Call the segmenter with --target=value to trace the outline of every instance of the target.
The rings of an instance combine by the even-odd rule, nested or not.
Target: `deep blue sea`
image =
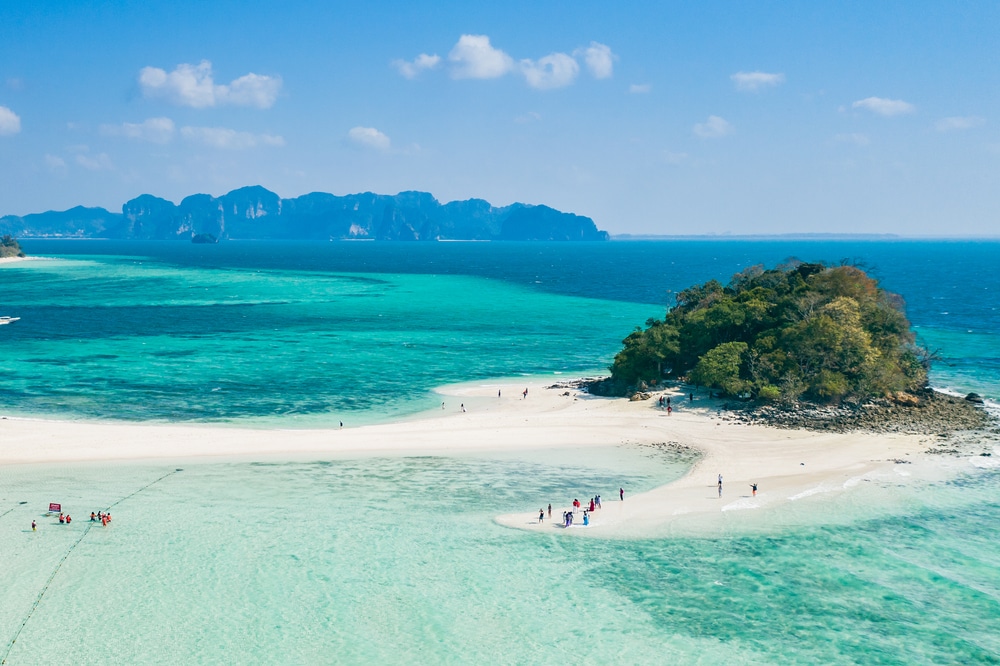
[[[1000,443],[992,442],[993,456],[946,460],[961,470],[945,483],[905,484],[905,471],[856,492],[810,497],[793,505],[801,520],[755,530],[717,531],[698,538],[590,539],[502,528],[493,517],[589,493],[647,490],[684,474],[686,461],[611,442],[607,450],[494,452],[471,455],[166,463],[142,462],[0,466],[0,656],[10,664],[738,664],[1000,664],[1000,557],[994,533],[1000,524]],[[276,428],[369,423],[402,417],[435,406],[434,387],[453,382],[532,375],[571,377],[604,370],[630,330],[663,313],[677,290],[760,263],[771,266],[789,259],[858,262],[904,299],[921,342],[941,355],[931,380],[938,387],[1000,400],[1000,241],[690,241],[582,243],[229,243],[213,246],[159,243],[25,241],[26,252],[56,259],[0,265],[0,314],[22,319],[0,328],[0,415],[271,426]],[[85,513],[114,504],[114,526],[86,530]],[[72,527],[59,526],[43,509],[55,499],[76,514]]]

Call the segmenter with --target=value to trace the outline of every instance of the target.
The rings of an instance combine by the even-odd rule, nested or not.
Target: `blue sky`
[[[6,0],[0,9],[0,214],[21,214],[82,204],[118,210],[124,201],[146,192],[176,201],[197,191],[218,195],[242,185],[260,184],[288,198],[316,190],[336,193],[427,190],[442,201],[482,197],[499,206],[520,200],[587,215],[612,233],[687,234],[822,232],[968,236],[1000,234],[1000,4],[993,2],[640,2],[504,2],[482,7],[463,2],[65,2]]]

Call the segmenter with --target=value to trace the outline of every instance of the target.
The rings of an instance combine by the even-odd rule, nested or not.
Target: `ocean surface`
[[[469,456],[23,466],[0,468],[0,658],[9,664],[340,663],[1000,663],[1000,555],[993,535],[1000,522],[1000,447],[949,482],[920,487],[886,482],[876,490],[893,498],[883,513],[846,506],[833,521],[827,503],[802,501],[799,520],[752,533],[733,529],[695,539],[595,540],[509,530],[493,523],[493,516],[625,487],[634,493],[678,478],[690,463],[657,451],[612,446],[588,453],[557,451]],[[931,377],[936,388],[1000,399],[1000,241],[698,241],[582,243],[227,243],[216,246],[88,241],[25,241],[25,251],[55,259],[0,265],[0,314],[22,318],[0,329],[0,415],[292,428],[364,424],[411,416],[440,402],[433,388],[450,383],[525,376],[563,378],[603,372],[629,331],[663,312],[679,289],[757,264],[772,266],[789,259],[858,263],[903,298],[921,342],[940,356]],[[61,501],[77,518],[69,529],[42,515],[49,501]],[[85,515],[113,504],[111,528],[89,527]]]

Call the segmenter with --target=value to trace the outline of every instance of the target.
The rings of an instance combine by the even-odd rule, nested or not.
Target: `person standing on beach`
[[[552,517],[552,507],[551,503],[549,504],[548,505],[548,516],[550,520]]]
[[[501,393],[502,389],[498,389],[498,399],[501,398]]]
[[[540,508],[539,513],[538,522],[539,524],[543,523],[544,515],[544,510]]]
[[[528,388],[525,388],[523,392],[523,399],[526,399],[528,392]]]
[[[37,531],[37,525],[35,520],[32,520],[31,525],[32,532]]]
[[[718,495],[721,499],[722,494],[723,482],[723,478],[721,474],[721,472],[718,476]]]
[[[757,484],[755,483],[751,483],[750,486],[752,490],[752,496],[756,496],[757,492]]]
[[[622,488],[620,488],[620,500],[623,501],[624,499],[624,489]]]
[[[461,403],[461,411],[464,413],[466,413],[466,408],[464,407],[464,403]]]

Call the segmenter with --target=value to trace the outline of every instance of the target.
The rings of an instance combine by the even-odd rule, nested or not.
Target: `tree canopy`
[[[627,337],[611,368],[613,384],[623,387],[665,378],[681,378],[728,393],[766,400],[834,402],[850,398],[866,398],[922,388],[927,382],[926,353],[916,345],[900,297],[881,289],[876,282],[857,267],[794,262],[768,271],[757,265],[733,276],[727,287],[714,280],[685,289],[676,296],[676,305],[667,312],[663,320],[650,320]]]
[[[15,238],[9,234],[5,234],[0,239],[0,258],[13,257],[23,257],[24,254]]]

